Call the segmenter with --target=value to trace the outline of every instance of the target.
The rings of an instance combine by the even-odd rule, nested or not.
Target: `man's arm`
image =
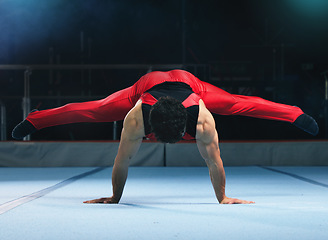
[[[113,201],[118,203],[122,195],[125,183],[127,178],[129,163],[132,158],[137,152],[139,148],[143,138],[137,138],[135,139],[130,137],[129,130],[123,128],[121,141],[120,144],[117,156],[116,155],[115,162],[113,168],[112,175],[113,195],[112,197]],[[128,127],[136,128],[136,123],[130,123]]]
[[[223,204],[233,204],[238,203],[242,204],[253,203],[255,202],[229,198],[225,194],[225,184],[226,182],[225,173],[221,157],[220,156],[220,152],[218,140],[218,135],[215,126],[215,122],[210,112],[206,109],[204,104],[200,101],[200,111],[199,122],[197,125],[197,132],[196,136],[197,144],[200,153],[205,160],[208,167],[211,180],[216,196],[219,202]]]
[[[225,182],[226,181],[224,168],[222,162],[220,155],[219,147],[217,143],[218,142],[214,140],[210,142],[205,142],[200,139],[197,139],[197,145],[201,155],[204,159],[208,167],[211,180],[216,196],[220,204],[225,197]]]
[[[127,115],[126,119],[124,120],[120,143],[117,155],[114,164],[112,172],[112,179],[113,193],[112,197],[102,198],[83,202],[85,203],[118,203],[121,198],[128,173],[128,169],[131,158],[136,154],[141,144],[143,137],[143,125],[139,119],[135,118],[135,114],[130,114],[132,115]]]

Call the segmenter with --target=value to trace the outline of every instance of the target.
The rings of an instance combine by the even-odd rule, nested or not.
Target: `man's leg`
[[[293,106],[277,103],[253,96],[246,96],[231,94],[208,83],[204,83],[206,90],[201,95],[206,107],[213,113],[224,115],[239,115],[272,120],[277,120],[289,122],[305,131],[315,135],[318,133],[318,128],[317,124],[313,118],[303,112],[300,108]]]
[[[132,86],[110,95],[104,99],[93,101],[78,103],[72,103],[56,108],[45,110],[31,112],[26,119],[18,125],[17,125],[12,134],[13,138],[17,139],[21,139],[27,135],[37,130],[48,127],[72,123],[89,122],[111,122],[121,120],[123,120],[125,116],[135,103],[132,97],[131,99],[132,90]]]

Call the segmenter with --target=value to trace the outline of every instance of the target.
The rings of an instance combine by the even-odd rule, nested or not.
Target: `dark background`
[[[320,139],[327,138],[325,110],[327,106],[325,100],[325,82],[322,73],[328,69],[327,59],[328,49],[328,0],[278,0],[274,1],[252,0],[210,0],[206,1],[186,0],[141,0],[137,1],[91,0],[78,1],[2,0],[0,4],[0,65],[39,64],[184,64],[184,68],[190,71],[202,80],[207,81],[232,93],[258,96],[281,103],[298,106],[316,119],[320,127],[320,134],[314,138],[287,123],[233,116],[215,116],[221,140],[277,139]],[[126,70],[45,70],[33,71],[31,77],[31,107],[41,109],[56,107],[72,101],[84,101],[102,98],[120,89],[131,85],[147,72],[147,69]],[[10,133],[12,129],[22,118],[22,104],[24,72],[20,70],[0,70],[0,100],[6,108],[7,116],[7,139],[11,140]],[[45,129],[31,136],[33,140],[104,140],[113,138],[112,123],[100,123],[98,124],[73,124]],[[201,64],[197,71],[193,64]]]

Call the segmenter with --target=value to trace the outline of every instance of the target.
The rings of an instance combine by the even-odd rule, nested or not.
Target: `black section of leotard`
[[[182,102],[190,96],[193,92],[190,86],[184,83],[178,82],[166,82],[155,86],[147,91],[149,93],[155,98],[158,99],[164,96],[169,96],[174,98]],[[194,105],[187,108],[187,121],[186,132],[194,138],[196,134],[196,127],[198,118],[199,110],[199,105]],[[147,135],[151,133],[151,128],[149,122],[149,116],[151,105],[146,104],[142,104],[142,109],[144,122],[145,134]]]
[[[186,132],[191,136],[194,138],[195,138],[196,134],[196,128],[198,119],[199,111],[199,105],[194,105],[187,108],[187,121]]]
[[[193,92],[190,86],[185,83],[179,82],[166,82],[159,84],[146,91],[147,92],[151,94],[154,98],[158,99],[161,97],[165,96],[169,96],[174,98],[182,102],[191,94],[193,93]]]
[[[144,104],[143,102],[142,106],[142,110],[144,125],[145,135],[147,135],[151,133],[151,127],[149,123],[149,114],[151,109],[151,105],[147,104]]]

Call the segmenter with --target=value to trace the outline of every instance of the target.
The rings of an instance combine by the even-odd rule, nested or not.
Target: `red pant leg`
[[[116,92],[101,100],[78,103],[71,103],[57,108],[33,112],[28,115],[27,120],[31,122],[37,129],[40,129],[52,126],[67,124],[71,123],[88,122],[111,122],[121,120],[123,120],[125,116],[128,112],[134,105],[137,99],[134,95],[133,87],[130,87],[117,92]]]
[[[240,115],[252,117],[265,119],[286,121],[291,123],[295,121],[303,112],[300,108],[283,104],[281,104],[266,100],[258,97],[237,95],[231,94],[225,91],[210,84],[203,82],[205,87],[205,91],[200,93],[201,96],[207,108],[213,113],[224,115]]]
[[[33,112],[28,115],[27,120],[33,124],[38,130],[43,128],[71,123],[88,122],[111,122],[121,120],[123,120],[128,112],[135,104],[144,92],[154,86],[170,79],[169,73],[163,72],[154,72],[145,75],[138,80],[133,86],[114,93],[106,98],[101,100],[78,103],[71,103],[57,108]]]
[[[165,81],[182,82],[186,83],[191,86],[192,90],[202,98],[207,108],[213,113],[224,115],[240,115],[266,119],[286,121],[289,122],[294,122],[298,116],[304,113],[300,108],[283,104],[272,102],[258,97],[235,95],[229,93],[208,83],[201,81],[195,76],[188,72],[180,70],[174,70],[167,72],[152,72],[142,77],[137,83],[137,90],[145,91],[155,85]]]

